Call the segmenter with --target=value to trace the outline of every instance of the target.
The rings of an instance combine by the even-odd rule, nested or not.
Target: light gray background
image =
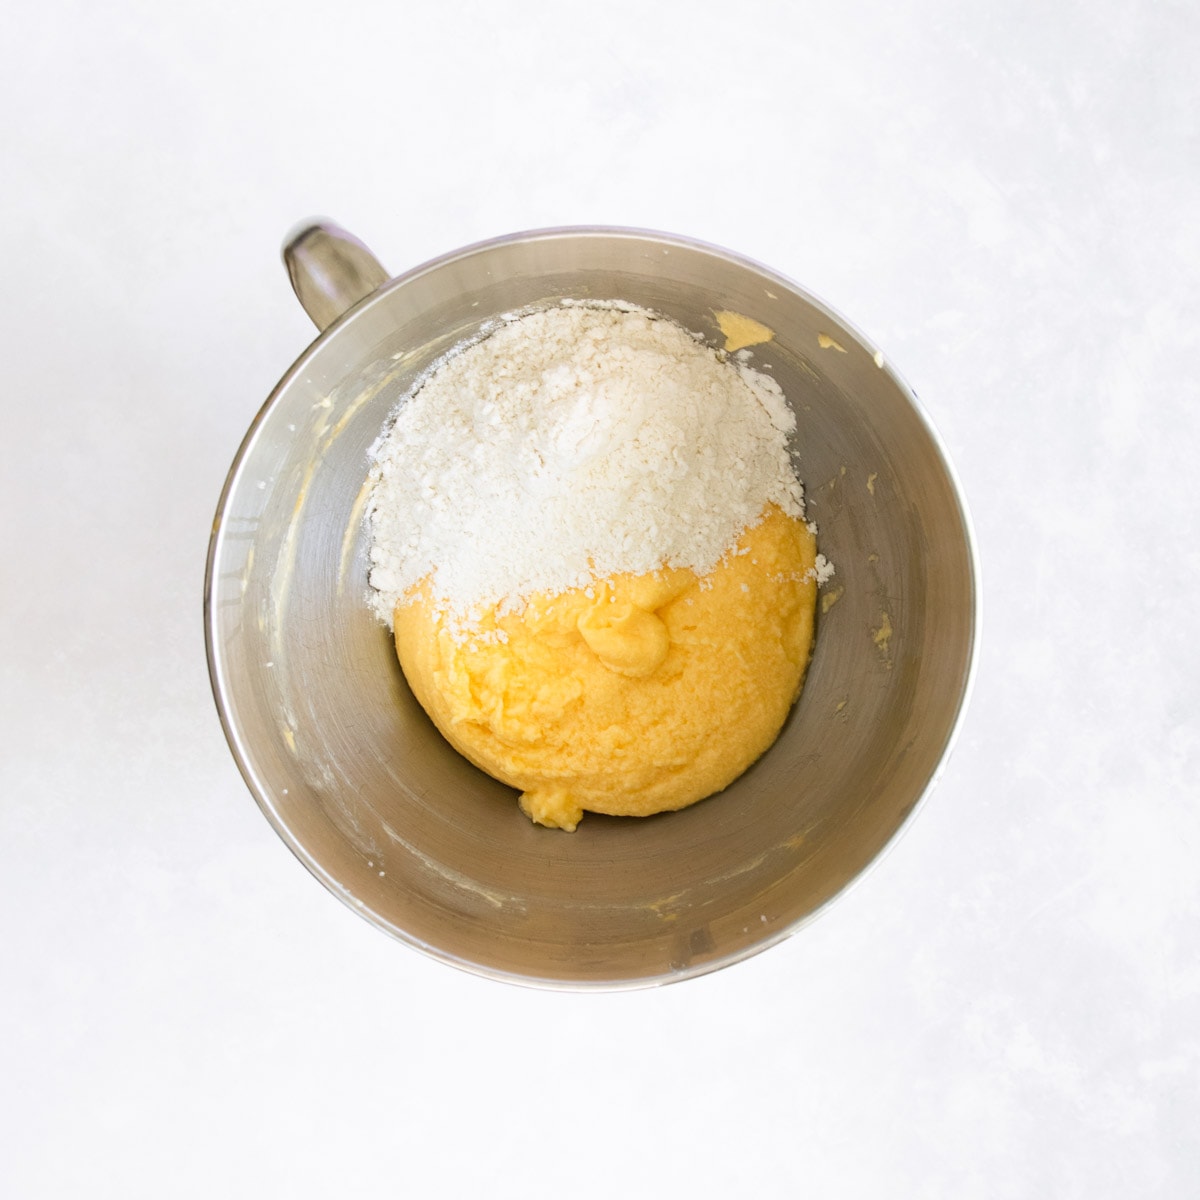
[[[0,55],[4,419],[0,871],[3,929],[0,1193],[10,1197],[455,1196],[1183,1197],[1200,1187],[1200,775],[1197,533],[1200,10],[1190,3],[879,0],[845,3],[184,3],[17,3],[7,6]],[[253,413],[314,332],[289,291],[277,247],[293,221],[328,212],[365,239],[393,271],[480,238],[548,224],[602,222],[662,228],[727,245],[790,274],[863,327],[920,393],[958,465],[977,525],[984,572],[984,641],[978,685],[956,754],[931,801],[890,856],[819,922],[782,946],[723,973],[662,990],[612,996],[541,994],[460,975],[388,940],[327,895],[292,858],[251,801],[225,747],[208,688],[201,629],[202,564],[224,472]]]

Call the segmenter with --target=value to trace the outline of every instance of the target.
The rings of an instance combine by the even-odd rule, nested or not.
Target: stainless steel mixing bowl
[[[236,457],[220,499],[207,562],[205,625],[212,685],[229,744],[254,797],[287,845],[329,890],[386,932],[448,963],[497,978],[549,986],[624,987],[684,979],[742,959],[788,936],[840,893],[894,838],[936,778],[964,707],[976,651],[976,570],[968,519],[945,454],[913,395],[863,336],[797,285],[735,254],[674,236],[619,229],[563,229],[520,234],[460,250],[392,280],[362,245],[331,225],[300,228],[284,248],[292,284],[322,333],[289,370],[254,421]],[[754,350],[756,366],[770,368],[798,413],[797,458],[822,549],[837,567],[821,603],[815,651],[804,692],[774,748],[724,792],[681,812],[640,820],[587,816],[573,835],[533,826],[518,810],[514,792],[473,768],[444,743],[407,688],[389,637],[366,607],[367,543],[363,523],[368,452],[400,395],[433,360],[499,314],[564,297],[628,300],[662,312],[720,345],[714,310],[733,310],[770,326],[776,338]]]

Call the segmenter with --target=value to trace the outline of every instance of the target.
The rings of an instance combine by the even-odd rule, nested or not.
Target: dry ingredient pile
[[[452,352],[402,400],[373,453],[370,502],[372,607],[394,630],[398,656],[412,690],[448,741],[476,765],[521,791],[521,808],[538,823],[573,830],[585,811],[641,816],[683,807],[724,788],[771,745],[799,692],[810,654],[817,586],[833,570],[818,553],[788,449],[795,418],[775,380],[708,347],[670,320],[626,304],[571,303],[509,319],[484,339]]]

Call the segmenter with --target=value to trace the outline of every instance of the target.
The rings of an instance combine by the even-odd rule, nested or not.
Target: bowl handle
[[[362,242],[332,222],[322,219],[311,219],[296,226],[284,241],[282,255],[293,288],[302,306],[320,331],[324,331],[342,315],[388,280],[388,273]]]

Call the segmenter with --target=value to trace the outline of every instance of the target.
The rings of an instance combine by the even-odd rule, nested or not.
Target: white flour
[[[558,593],[616,572],[643,573],[671,565],[707,575],[770,501],[797,518],[803,514],[802,488],[792,469],[787,442],[796,420],[774,380],[739,363],[724,360],[673,322],[627,305],[575,303],[518,317],[481,341],[451,354],[399,404],[392,426],[374,447],[370,504],[372,607],[390,626],[394,604],[413,586],[429,576],[436,602],[459,616],[482,604],[513,610],[534,592]]]

